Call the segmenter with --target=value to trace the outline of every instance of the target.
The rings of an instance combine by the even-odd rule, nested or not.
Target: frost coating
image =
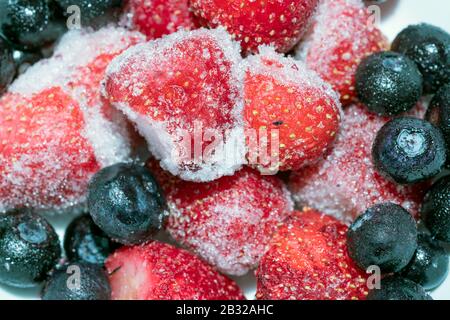
[[[346,109],[340,135],[338,137],[334,149],[316,166],[308,167],[301,171],[294,173],[290,178],[289,187],[297,204],[315,208],[327,214],[332,215],[345,222],[350,222],[368,208],[377,203],[392,202],[400,205],[413,214],[417,214],[422,195],[421,194],[422,186],[415,187],[398,185],[379,175],[372,164],[371,150],[373,141],[378,131],[389,120],[368,113],[363,106],[352,105]]]
[[[369,54],[387,49],[387,41],[375,24],[369,11],[362,0],[321,0],[319,4],[310,29],[304,39],[299,45],[295,55],[296,59],[304,61],[308,67],[317,72],[325,81],[329,82],[340,95],[342,103],[347,105],[353,101],[356,96],[354,75],[361,60]]]
[[[288,191],[280,180],[274,176],[261,176],[257,171],[246,168],[229,177],[225,177],[209,183],[192,183],[179,181],[166,187],[162,182],[163,188],[168,187],[166,193],[171,212],[168,223],[167,229],[172,237],[181,244],[189,248],[222,272],[232,275],[243,275],[255,268],[266,251],[268,243],[278,226],[289,216],[293,209],[293,204]]]
[[[8,147],[0,150],[0,199],[0,211],[19,206],[25,206],[48,212],[80,211],[85,201],[87,184],[93,174],[102,167],[119,162],[130,160],[131,150],[129,138],[123,121],[119,119],[101,97],[100,90],[105,68],[112,58],[134,43],[143,40],[142,35],[119,28],[108,27],[95,32],[84,30],[70,31],[61,40],[51,58],[40,61],[31,67],[12,84],[8,92],[0,100],[0,127],[6,128],[2,136]]]
[[[190,181],[210,181],[225,175],[232,175],[244,162],[244,148],[242,111],[243,107],[242,88],[243,71],[240,67],[241,58],[239,44],[231,40],[230,35],[222,29],[210,30],[200,29],[191,32],[180,31],[163,38],[134,46],[112,61],[107,71],[104,93],[111,103],[131,120],[146,139],[153,155],[161,161],[161,165],[173,174]],[[213,141],[218,143],[211,154],[206,152]],[[220,136],[217,140],[208,140],[207,135]],[[186,142],[193,143],[193,149],[186,149]],[[196,153],[196,142],[199,146],[200,154]]]
[[[23,94],[28,96],[32,94],[54,86],[65,86],[77,74],[73,74],[79,68],[87,65],[95,60],[99,55],[106,54],[117,54],[121,52],[136,41],[144,37],[136,32],[131,32],[121,28],[111,27],[107,27],[94,32],[85,29],[81,30],[71,30],[64,35],[59,42],[51,58],[42,60],[33,65],[10,86],[10,91]]]

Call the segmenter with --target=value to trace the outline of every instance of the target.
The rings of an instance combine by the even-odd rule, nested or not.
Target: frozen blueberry
[[[430,123],[424,120],[408,117],[401,117],[392,120],[383,126],[377,135],[372,148],[372,156],[375,167],[379,172],[401,184],[413,184],[433,177],[440,173],[446,162],[446,148],[444,139],[441,131]]]
[[[437,287],[445,280],[448,273],[449,259],[444,248],[440,246],[438,242],[434,240],[428,235],[424,234],[420,234],[418,237],[418,245],[413,258],[406,268],[402,270],[401,275],[421,285],[426,290],[431,290]]]
[[[70,13],[69,7],[73,6],[77,6],[80,11],[80,16],[82,25],[89,25],[96,19],[103,16],[110,10],[116,8],[120,8],[122,5],[122,0],[56,0],[56,1],[66,15],[69,15]]]
[[[42,300],[111,300],[111,289],[106,272],[99,266],[86,263],[76,263],[74,264],[69,264],[55,270],[45,285],[42,294]]]
[[[15,75],[15,66],[11,51],[6,44],[5,41],[0,38],[0,95],[5,92],[8,86],[12,81]]]
[[[152,238],[155,233],[161,229],[167,216],[167,204],[160,188],[150,171],[141,165],[133,164],[117,164],[101,170],[94,176],[89,186],[88,203],[89,210],[94,222],[110,237],[119,242],[126,244],[142,243]]]
[[[64,247],[66,254],[70,261],[74,262],[77,261],[94,264],[103,265],[105,259],[119,246],[111,240],[109,238],[93,221],[90,215],[83,215],[73,220],[67,228],[65,233],[64,242]]]
[[[450,176],[446,176],[437,181],[426,194],[421,210],[421,217],[425,225],[434,237],[445,242],[450,243]]]
[[[382,279],[380,285],[380,289],[372,289],[369,293],[367,297],[368,300],[433,300],[425,291],[423,287],[416,283],[410,280],[397,276],[390,276]]]
[[[61,254],[61,250],[58,237],[53,228],[44,218],[28,210],[14,210],[0,215],[0,282],[7,285],[21,288],[32,287],[44,281],[50,270],[55,266],[59,259]]]
[[[55,10],[56,6],[52,2],[45,0],[4,0],[0,2],[0,34],[17,48],[25,50],[30,50],[41,47],[54,41],[65,31],[65,22],[59,18],[58,14]]]
[[[429,94],[434,93],[443,85],[450,82],[450,35],[445,31],[437,27],[425,23],[417,25],[412,25],[401,31],[392,44],[392,50],[406,55],[413,60],[418,66],[423,76],[424,82],[424,93]]]
[[[377,266],[381,269],[382,273],[388,273],[397,272],[404,268],[410,261],[414,254],[417,247],[417,230],[416,223],[411,214],[400,206],[392,203],[385,203],[376,205],[370,208],[363,214],[357,218],[349,228],[347,232],[347,241],[349,255],[360,268],[364,270],[373,265]]]
[[[427,111],[426,118],[441,130],[445,139],[447,148],[447,164],[450,168],[450,83],[440,88],[432,100]]]
[[[364,59],[358,67],[356,75],[356,88],[359,98],[368,108],[372,112],[382,115],[395,115],[409,110],[414,107],[422,95],[422,77],[415,63],[408,58],[400,54],[392,52],[380,52],[372,55]]]

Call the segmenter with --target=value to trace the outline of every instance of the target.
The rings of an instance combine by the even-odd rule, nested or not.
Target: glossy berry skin
[[[392,44],[392,50],[404,54],[413,60],[418,66],[424,78],[424,92],[427,94],[435,93],[440,87],[450,81],[450,35],[442,29],[428,24],[423,23],[418,25],[412,25],[403,30],[395,39]]]
[[[94,264],[102,265],[106,259],[118,246],[95,224],[89,215],[83,215],[73,220],[67,228],[65,233],[64,242],[64,248],[68,259],[73,262],[75,261]]]
[[[446,161],[446,148],[444,139],[441,131],[425,120],[407,117],[401,117],[392,120],[383,126],[377,135],[373,144],[372,151],[373,162],[378,172],[401,184],[411,184],[420,182],[433,177],[440,173],[444,166]]]
[[[30,50],[38,48],[50,43],[57,39],[65,30],[65,25],[63,21],[58,19],[58,14],[55,6],[49,0],[5,0],[0,2],[0,35],[8,41],[15,47],[26,50]]]
[[[450,243],[450,176],[446,176],[437,181],[426,194],[421,210],[421,217],[425,225],[434,237],[439,240]]]
[[[414,254],[417,247],[417,229],[415,220],[409,212],[397,205],[390,203],[378,204],[370,208],[353,222],[347,233],[347,242],[349,255],[361,269],[366,270],[369,266],[376,265],[380,267],[382,273],[386,274],[399,271],[409,263]]]
[[[358,67],[356,75],[356,88],[359,99],[367,106],[370,111],[380,115],[395,115],[409,110],[416,105],[422,94],[422,76],[414,62],[410,59],[397,53],[391,52],[380,52],[372,55],[364,59]]]
[[[43,288],[42,297],[43,300],[111,300],[111,290],[108,279],[107,273],[99,266],[86,263],[76,263],[74,264],[69,264],[55,270]],[[77,271],[79,274],[79,283],[77,283],[76,276]],[[68,284],[72,284],[73,288],[69,288]]]
[[[438,91],[430,103],[429,108],[426,115],[426,119],[432,123],[439,128],[442,132],[446,143],[447,149],[447,166],[450,166],[450,84],[447,84],[438,90]]]
[[[420,234],[418,237],[418,246],[415,255],[407,267],[402,270],[401,275],[421,285],[426,290],[431,290],[439,286],[447,277],[449,265],[449,258],[444,248],[440,246],[438,242],[434,240],[428,235],[424,234]]]
[[[0,95],[4,93],[9,85],[12,81],[15,75],[15,66],[11,50],[7,46],[4,40],[0,39]]]
[[[372,289],[367,296],[367,300],[433,300],[425,291],[423,287],[416,283],[410,280],[397,276],[390,276],[381,280],[380,289]]]
[[[139,165],[121,163],[100,170],[92,179],[89,186],[88,203],[89,211],[94,221],[108,236],[117,241],[126,244],[134,244],[146,242],[157,232],[162,228],[168,213],[165,199],[159,186],[149,170]]]
[[[45,279],[48,273],[56,264],[61,254],[60,244],[56,233],[52,226],[42,217],[28,210],[14,210],[0,215],[0,283],[15,287],[22,288],[32,287],[37,285]]]

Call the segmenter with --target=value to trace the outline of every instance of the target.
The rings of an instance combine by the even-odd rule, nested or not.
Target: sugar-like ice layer
[[[20,76],[10,87],[10,91],[22,94],[28,96],[48,88],[56,86],[64,87],[76,74],[77,69],[87,65],[92,62],[99,56],[103,54],[118,54],[131,45],[136,42],[136,39],[143,39],[142,35],[136,32],[131,32],[124,29],[110,26],[106,27],[94,32],[86,29],[69,31],[63,36],[57,45],[52,56],[48,59],[43,59],[27,69],[26,73]]]
[[[9,93],[5,94],[0,101],[0,125],[4,131],[1,132],[2,147],[0,154],[0,201],[2,210],[16,207],[27,206],[40,210],[48,210],[54,207],[55,211],[74,209],[84,200],[88,179],[98,168],[92,149],[88,142],[81,134],[80,130],[83,123],[83,115],[75,101],[59,88],[53,88],[37,94],[30,98],[26,98],[20,95]]]
[[[88,141],[87,149],[81,149],[71,154],[64,154],[65,146],[57,144],[63,140],[55,138],[51,143],[41,145],[39,153],[32,157],[23,155],[14,164],[14,168],[4,168],[4,172],[15,188],[22,184],[31,185],[40,190],[45,190],[42,196],[11,193],[9,199],[0,202],[3,211],[12,206],[25,205],[46,211],[65,212],[70,208],[75,208],[85,201],[85,194],[87,183],[94,172],[88,171],[82,167],[94,151],[95,159],[100,167],[130,160],[131,149],[128,134],[124,128],[126,124],[122,121],[112,121],[111,112],[105,113],[107,107],[100,97],[101,83],[84,83],[80,80],[90,80],[91,72],[102,72],[101,69],[93,71],[84,68],[91,64],[95,65],[97,58],[103,55],[117,55],[131,45],[145,39],[141,34],[114,27],[107,27],[95,32],[87,30],[73,30],[65,34],[58,44],[52,57],[40,61],[31,67],[12,84],[9,90],[9,94],[18,94],[25,99],[32,99],[48,88],[59,88],[75,101],[83,116],[83,128],[79,133],[81,139]],[[24,175],[24,172],[34,166],[34,174]],[[80,167],[70,167],[69,163],[79,163]],[[36,167],[36,159],[39,159],[40,166]],[[75,170],[77,178],[73,177],[74,172],[65,171]],[[30,140],[33,145],[40,142]],[[49,136],[58,133],[48,132]],[[49,179],[45,179],[46,171]],[[45,119],[44,123],[52,119]]]
[[[420,187],[398,185],[388,180],[377,173],[372,163],[371,153],[372,143],[380,129],[388,120],[371,114],[361,106],[354,105],[345,109],[341,132],[333,149],[328,156],[316,166],[308,167],[301,171],[292,174],[289,185],[296,203],[314,208],[338,218],[345,222],[350,222],[372,205],[383,202],[393,202],[402,206],[413,214],[417,214],[422,192]],[[414,113],[420,114],[422,112],[418,111]]]
[[[94,62],[97,57],[107,54],[111,55],[118,54],[136,42],[143,41],[144,37],[140,33],[128,31],[124,29],[110,26],[94,32],[87,30],[72,30],[65,34],[56,47],[52,57],[41,61],[32,66],[11,85],[10,91],[26,96],[30,96],[47,88],[58,86],[62,88],[78,102],[85,116],[86,127],[82,134],[91,142],[98,161],[102,166],[106,166],[129,159],[130,151],[130,144],[123,128],[123,122],[118,125],[106,118],[101,109],[104,107],[98,98],[97,105],[89,105],[88,98],[92,91],[100,96],[101,83],[93,83],[91,88],[81,87],[69,87],[70,82],[77,78],[81,68]]]
[[[212,30],[200,29],[193,31],[181,31],[147,43],[134,46],[113,60],[107,71],[105,94],[116,108],[122,111],[136,126],[138,130],[146,139],[153,156],[161,161],[161,166],[173,174],[190,181],[211,181],[225,175],[230,175],[240,168],[244,162],[245,151],[242,114],[243,104],[243,71],[240,66],[241,59],[239,44],[231,39],[230,35],[222,28]],[[223,137],[216,147],[214,153],[199,159],[196,154],[192,159],[185,159],[177,152],[183,149],[181,140],[183,132],[200,139],[195,130],[195,113],[186,121],[189,110],[183,110],[199,97],[203,98],[196,107],[200,112],[209,114],[208,119],[197,119],[204,133],[211,129]],[[180,59],[188,61],[201,59],[212,67],[203,74],[185,74],[194,77],[195,86],[202,87],[191,95],[182,86],[176,85],[164,86],[178,76],[175,70]],[[215,70],[220,70],[218,77],[226,80],[227,89],[222,88],[221,83],[208,83],[208,77],[214,77]],[[206,42],[208,47],[193,49],[194,41]],[[177,96],[166,99],[168,87],[176,92]],[[224,90],[229,90],[226,102],[220,101]],[[151,98],[154,104],[147,100],[149,90],[156,90]],[[223,117],[231,120],[226,123],[219,123]],[[180,99],[184,99],[184,103],[181,107]],[[171,105],[170,114],[166,107]],[[148,89],[153,84],[156,88]],[[154,81],[161,78],[160,82]]]
[[[318,63],[313,65],[318,68],[323,67],[316,71],[326,71],[331,61],[335,60],[339,57],[329,55],[342,39],[350,39],[354,40],[350,49],[354,52],[357,52],[360,46],[364,44],[358,41],[367,41],[367,39],[355,36],[355,32],[366,32],[366,28],[362,28],[358,25],[361,21],[355,19],[346,11],[361,10],[360,15],[367,16],[365,6],[362,0],[320,0],[319,4],[316,10],[310,29],[300,44],[297,48],[295,57],[300,60],[308,62],[314,62],[309,60],[309,57]],[[349,57],[353,57],[352,52],[348,52]],[[314,49],[314,52],[309,51]]]
[[[277,177],[271,176],[262,176],[255,170],[243,169],[231,177],[224,177],[216,181],[205,184],[189,183],[177,191],[177,183],[166,193],[171,212],[167,229],[173,238],[185,246],[191,249],[204,259],[224,273],[238,276],[243,275],[255,268],[266,251],[268,243],[276,229],[289,215],[293,209],[293,203],[287,189]]]

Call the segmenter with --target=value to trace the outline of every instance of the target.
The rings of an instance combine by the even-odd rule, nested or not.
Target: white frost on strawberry
[[[240,65],[241,60],[239,44],[223,29],[208,30],[201,29],[190,32],[180,31],[163,38],[134,46],[115,59],[108,68],[105,84],[105,95],[114,107],[122,111],[136,126],[139,131],[147,140],[151,153],[161,161],[161,166],[173,174],[190,181],[212,181],[224,175],[230,175],[240,168],[245,160],[244,132],[242,115],[243,101],[243,71]],[[206,136],[210,133],[217,134],[219,138]],[[208,147],[212,147],[215,152],[207,153]],[[213,141],[218,144],[213,148]]]
[[[118,162],[129,161],[131,154],[131,145],[125,123],[101,96],[101,83],[106,67],[112,58],[130,46],[144,39],[141,34],[120,28],[108,27],[95,32],[84,30],[68,32],[58,44],[52,57],[41,61],[32,66],[12,84],[9,90],[0,100],[0,212],[15,207],[24,206],[47,212],[64,212],[81,209],[86,197],[87,185],[92,175],[101,168]]]

